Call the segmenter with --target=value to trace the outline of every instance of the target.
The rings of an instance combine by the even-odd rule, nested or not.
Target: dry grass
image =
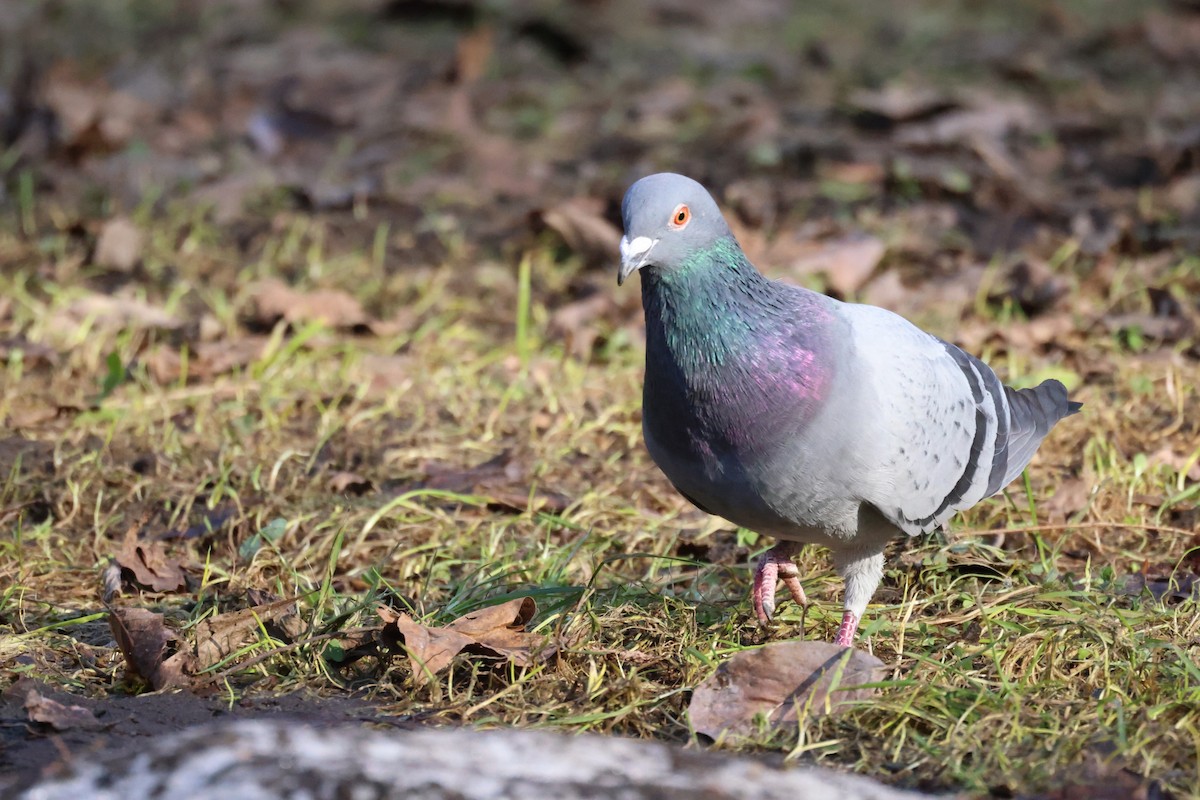
[[[374,603],[389,599],[436,623],[515,594],[533,594],[541,608],[536,627],[572,642],[553,664],[521,671],[461,662],[441,681],[416,690],[400,661],[340,674],[323,660],[327,640],[279,652],[222,681],[231,700],[245,693],[364,691],[389,711],[435,722],[546,726],[676,740],[689,739],[685,710],[690,690],[728,653],[764,642],[746,603],[749,557],[767,544],[689,509],[653,468],[639,441],[639,346],[626,329],[603,330],[610,343],[588,363],[569,357],[547,332],[546,296],[581,267],[533,252],[527,305],[514,267],[494,263],[391,274],[366,254],[313,255],[323,272],[363,297],[403,298],[412,325],[383,337],[338,334],[322,326],[275,332],[271,349],[244,369],[202,382],[158,383],[141,363],[165,336],[136,326],[58,325],[59,314],[93,277],[63,269],[74,245],[54,239],[49,260],[10,231],[0,241],[9,263],[0,294],[14,299],[10,327],[65,354],[52,368],[8,358],[0,411],[17,436],[45,443],[45,453],[8,464],[1,491],[0,663],[9,675],[27,675],[94,696],[127,691],[122,662],[100,614],[98,575],[130,521],[149,508],[154,532],[186,528],[223,504],[237,507],[233,524],[176,546],[190,561],[195,582],[187,594],[127,598],[130,603],[165,609],[183,627],[252,587],[297,596],[313,636],[371,623]],[[815,721],[781,745],[795,758],[835,763],[905,784],[1028,791],[1053,784],[1093,752],[1185,793],[1200,793],[1200,617],[1195,600],[1163,602],[1123,591],[1127,575],[1172,568],[1194,547],[1195,485],[1137,455],[1156,450],[1155,432],[1174,421],[1176,444],[1195,434],[1200,401],[1195,361],[1121,350],[1102,336],[1071,356],[1089,375],[1078,391],[1086,412],[1059,427],[1022,485],[957,521],[951,534],[898,545],[864,626],[865,641],[894,671],[881,699],[843,717]],[[219,230],[157,221],[143,291],[167,309],[203,306],[233,335],[251,300],[250,282],[281,269],[271,260],[239,269]],[[330,473],[352,468],[381,488],[403,482],[429,460],[472,466],[509,449],[529,485],[566,494],[571,504],[559,514],[489,510],[487,499],[410,490],[345,497],[328,489]],[[810,548],[800,559],[813,606],[802,633],[795,609],[785,605],[776,636],[830,637],[837,625],[840,587],[819,551]],[[1090,500],[1068,523],[1029,529],[1065,478],[1084,477]],[[400,354],[403,378],[386,389],[372,389],[373,356]],[[287,532],[246,559],[238,546],[278,518]],[[114,354],[130,373],[106,398],[92,404]],[[273,652],[279,643],[265,639],[239,656]],[[1015,353],[1027,372],[1042,366],[1037,354]],[[982,533],[1016,526],[1001,545]],[[171,277],[155,271],[176,253]]]
[[[184,632],[213,611],[244,607],[248,588],[297,597],[307,633],[294,645],[263,636],[213,671],[228,702],[308,689],[324,696],[362,693],[387,713],[433,723],[540,726],[688,742],[689,692],[731,653],[781,637],[831,638],[840,620],[841,584],[815,547],[798,557],[811,606],[802,631],[798,609],[783,603],[775,630],[759,630],[747,600],[751,559],[771,543],[693,510],[655,469],[641,443],[638,291],[597,275],[555,240],[520,231],[497,244],[497,230],[529,209],[496,214],[458,198],[470,170],[415,212],[405,204],[306,214],[280,195],[261,196],[235,226],[217,227],[206,209],[151,190],[131,215],[148,237],[140,266],[124,275],[91,264],[95,219],[112,215],[119,200],[94,197],[59,164],[66,189],[46,194],[15,148],[1,157],[0,280],[0,670],[99,698],[134,692],[100,604],[101,575],[130,525],[149,511],[145,535],[166,537],[192,581],[178,594],[129,593],[117,602],[160,610]],[[1165,344],[1139,329],[1163,290],[1195,320],[1200,266],[1161,186],[1134,190],[1084,182],[1054,190],[1092,192],[1058,202],[1024,255],[1046,265],[1068,291],[1046,314],[1068,323],[1046,342],[1012,302],[991,297],[1018,256],[993,259],[974,298],[942,290],[964,283],[954,269],[985,263],[970,234],[940,224],[950,207],[1029,214],[1009,176],[989,176],[970,147],[947,148],[939,167],[975,185],[907,174],[878,131],[850,127],[836,112],[855,90],[889,83],[957,87],[965,72],[998,95],[1060,96],[1071,127],[1091,114],[1116,130],[1068,143],[1104,169],[1108,156],[1145,155],[1140,128],[1107,119],[1156,121],[1175,96],[1156,86],[1186,68],[1131,43],[1150,3],[980,4],[903,3],[904,37],[880,4],[803,3],[786,30],[696,35],[732,49],[729,64],[702,47],[668,54],[636,17],[596,47],[596,63],[570,70],[520,42],[513,59],[495,59],[475,98],[491,142],[524,138],[587,173],[616,176],[638,164],[704,165],[713,178],[781,181],[780,196],[762,203],[781,230],[804,218],[877,236],[888,245],[887,268],[919,281],[906,297],[919,324],[984,356],[1015,384],[1061,376],[1086,409],[1057,427],[1023,481],[953,523],[949,532],[894,545],[884,580],[863,622],[862,643],[892,668],[877,701],[786,735],[765,736],[760,747],[906,784],[1004,796],[1039,793],[1082,775],[1096,759],[1161,782],[1179,797],[1200,797],[1200,605],[1169,590],[1200,572],[1200,484],[1185,476],[1200,457],[1200,363],[1194,338]],[[381,602],[435,624],[519,594],[537,598],[535,628],[566,643],[553,663],[521,670],[461,659],[439,680],[417,687],[403,659],[336,670],[326,658],[338,634],[373,624]],[[38,44],[87,64],[163,46],[151,16],[175,19],[173,4],[67,3],[56,25],[38,28]],[[255,311],[257,280],[346,289],[381,323],[372,334],[310,323],[264,326]],[[466,469],[509,452],[507,494],[552,492],[569,498],[562,510],[506,508],[492,497],[419,488],[429,464]],[[801,153],[760,151],[740,137],[759,133],[754,102],[738,105],[738,91],[762,79],[761,104],[803,112],[840,127],[796,125]],[[555,308],[597,285],[617,298],[595,324],[598,345],[581,359],[550,323]],[[466,40],[447,24],[423,29],[399,24],[345,32],[379,51],[414,38],[415,61]],[[1061,230],[1090,201],[1129,242],[1089,257]],[[196,353],[175,378],[167,358],[205,342],[229,354],[253,335],[264,338],[243,365],[202,377]],[[404,154],[400,184],[476,163],[466,146]],[[83,298],[130,297],[184,321],[180,330],[153,325],[130,312],[66,314]],[[1003,81],[1000,56],[972,52],[995,29],[1000,44],[1033,43]],[[315,1],[326,27],[372,25],[369,13]],[[1027,140],[1011,155],[1032,175],[1059,144]],[[361,496],[333,491],[330,476],[353,470],[375,487]],[[887,172],[867,183],[824,176],[823,169],[868,166]],[[811,134],[862,139],[807,155]],[[642,109],[636,125],[609,108],[614,95]],[[180,59],[198,65],[203,38],[184,38]],[[1194,177],[1194,142],[1176,154],[1181,175]],[[750,55],[786,53],[798,76],[771,73],[780,61]],[[683,83],[691,86],[675,113],[655,117]],[[250,4],[252,39],[271,35]],[[1136,315],[1116,333],[1105,324],[1114,314]],[[1128,587],[1143,578],[1163,597]]]

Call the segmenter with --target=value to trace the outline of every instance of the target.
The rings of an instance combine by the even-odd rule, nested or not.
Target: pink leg
[[[757,564],[752,593],[752,599],[756,615],[761,623],[765,625],[771,621],[775,608],[775,594],[778,580],[782,580],[795,602],[803,608],[807,607],[808,601],[798,577],[798,570],[791,558],[795,547],[790,543],[781,542],[762,556]]]
[[[845,647],[853,647],[854,640],[859,621],[858,617],[852,611],[845,611],[841,625],[834,641],[834,645]]]

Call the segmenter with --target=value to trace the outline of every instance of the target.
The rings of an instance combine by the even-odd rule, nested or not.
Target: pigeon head
[[[650,269],[666,272],[681,267],[695,254],[708,248],[720,239],[730,235],[729,229],[715,201],[700,183],[681,175],[670,173],[659,173],[642,178],[633,184],[625,195],[622,206],[624,235],[621,241],[621,265],[618,272],[618,285],[622,284],[635,270]]]

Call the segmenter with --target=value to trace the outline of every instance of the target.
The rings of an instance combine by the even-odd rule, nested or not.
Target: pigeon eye
[[[671,226],[676,229],[681,229],[687,225],[690,220],[691,216],[689,207],[685,204],[680,204],[674,209],[670,222]]]

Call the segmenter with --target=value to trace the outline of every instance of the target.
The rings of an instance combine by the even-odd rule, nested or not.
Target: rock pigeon
[[[752,595],[756,615],[765,625],[774,613],[776,584],[781,580],[797,603],[808,604],[792,557],[799,542],[828,546],[845,585],[844,615],[834,643],[850,647],[863,614],[882,577],[885,544],[898,533],[915,535],[937,529],[953,515],[995,494],[1020,474],[1054,423],[1080,409],[1059,381],[1049,379],[1031,390],[1006,388],[985,363],[883,308],[843,302],[797,286],[767,279],[748,261],[714,201],[701,184],[682,175],[662,173],[635,182],[624,196],[619,284],[639,271],[646,325],[643,433],[650,455],[681,494],[700,509],[779,540],[757,563]]]

